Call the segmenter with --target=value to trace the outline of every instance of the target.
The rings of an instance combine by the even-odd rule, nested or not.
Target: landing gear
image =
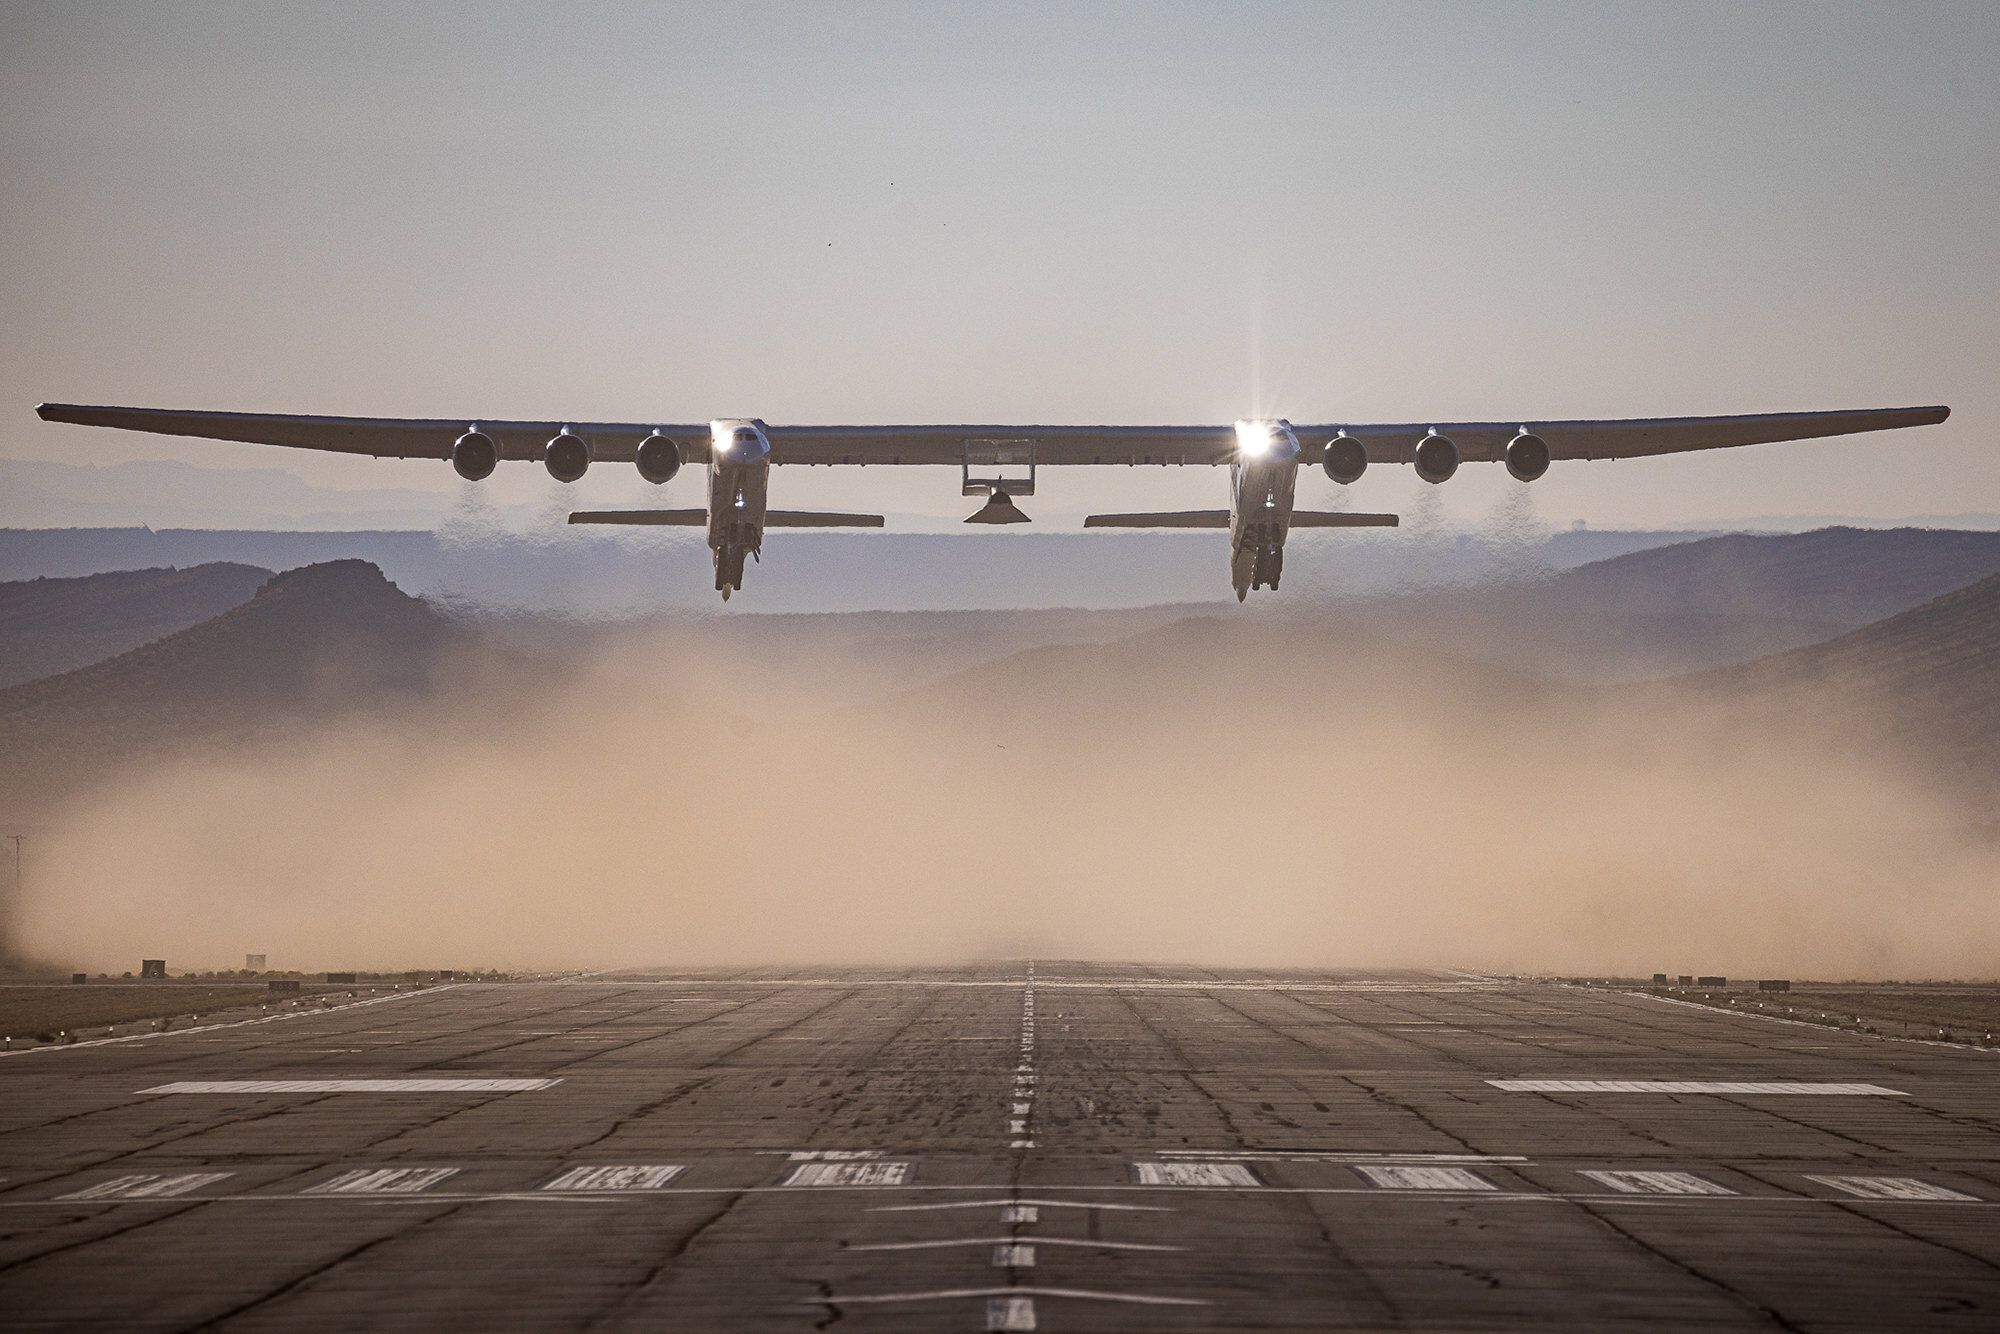
[[[728,601],[733,591],[740,589],[744,574],[744,563],[748,548],[738,545],[727,545],[714,549],[713,555],[715,570],[715,587],[721,594],[724,601]]]
[[[1239,602],[1246,600],[1248,592],[1266,587],[1277,590],[1282,572],[1283,558],[1283,544],[1263,543],[1239,548],[1234,554],[1232,562],[1232,582]]]
[[[1266,545],[1257,554],[1253,569],[1252,582],[1253,589],[1267,586],[1275,591],[1278,587],[1283,565],[1283,547],[1279,545]]]

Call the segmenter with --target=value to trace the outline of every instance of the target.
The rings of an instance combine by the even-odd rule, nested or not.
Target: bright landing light
[[[1271,450],[1275,437],[1268,423],[1240,420],[1234,424],[1240,454],[1247,457],[1260,457]]]

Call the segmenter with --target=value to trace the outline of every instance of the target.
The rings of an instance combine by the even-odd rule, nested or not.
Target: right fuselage
[[[1277,588],[1282,570],[1283,551],[1292,516],[1300,447],[1289,425],[1280,421],[1244,421],[1236,424],[1237,450],[1231,465],[1231,577],[1240,602],[1253,588]]]

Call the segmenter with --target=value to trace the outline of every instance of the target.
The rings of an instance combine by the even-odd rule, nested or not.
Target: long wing
[[[496,440],[504,460],[540,459],[546,441],[566,427],[587,440],[599,462],[630,462],[640,441],[655,431],[675,439],[688,462],[706,462],[710,437],[707,424],[370,418],[212,412],[44,403],[37,411],[44,420],[157,433],[397,458],[447,458],[456,437],[474,426]],[[1498,460],[1507,442],[1524,428],[1546,440],[1555,460],[1628,458],[1936,424],[1946,419],[1949,409],[1941,406],[1738,416],[1558,421],[1529,419],[1474,423],[1330,424],[1294,426],[1306,463],[1318,462],[1327,441],[1343,431],[1364,442],[1371,463],[1409,463],[1415,445],[1431,430],[1452,437],[1466,462]],[[911,426],[765,426],[774,464],[961,465],[971,450],[974,464],[995,453],[1031,457],[1040,465],[1219,464],[1235,456],[1234,426],[972,425]]]
[[[1598,420],[1520,420],[1503,422],[1348,425],[1344,431],[1365,444],[1370,463],[1409,463],[1415,446],[1433,429],[1455,441],[1465,462],[1499,461],[1511,439],[1525,430],[1546,440],[1554,460],[1622,459],[1835,436],[1942,423],[1950,415],[1947,406],[1721,416]],[[1326,441],[1342,431],[1339,425],[1294,426],[1307,461],[1318,462]]]

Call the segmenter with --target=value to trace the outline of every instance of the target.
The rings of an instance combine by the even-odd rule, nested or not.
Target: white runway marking
[[[328,1015],[363,1007],[403,1000],[452,988],[462,984],[450,983],[416,990],[372,997],[338,1005],[283,1011],[240,1020],[176,1029],[144,1032],[63,1044],[13,1050],[0,1050],[0,1059],[24,1056],[47,1051],[72,1051],[111,1045],[212,1033],[223,1030]]]
[[[1784,1081],[1592,1080],[1493,1080],[1485,1082],[1504,1091],[1555,1093],[1617,1093],[1889,1096],[1909,1096],[1903,1092],[1866,1083],[1827,1083]]]
[[[828,1162],[879,1160],[884,1156],[882,1150],[807,1150],[787,1152],[788,1161],[801,1162],[823,1161]]]
[[[395,1168],[391,1169],[356,1169],[343,1172],[327,1181],[308,1188],[301,1193],[311,1195],[407,1195],[420,1193],[456,1174],[459,1168]]]
[[[1020,1199],[992,1198],[978,1200],[882,1206],[872,1206],[870,1212],[918,1212],[998,1207],[1036,1206],[1046,1208],[1101,1209],[1118,1211],[1175,1212],[1172,1207],[1166,1206],[1037,1198]]]
[[[1027,964],[1023,992],[1019,1053],[1011,1099],[1011,1110],[1008,1122],[1008,1148],[1016,1150],[1036,1148],[1029,1122],[1033,1108],[1032,1100],[1036,1094],[1034,1066],[1035,989],[1037,982],[1035,964],[1031,959]]]
[[[70,1201],[156,1199],[180,1196],[226,1179],[233,1174],[229,1172],[198,1172],[178,1174],[134,1174],[118,1177],[57,1198]]]
[[[875,1162],[857,1163],[821,1162],[800,1165],[782,1185],[790,1187],[865,1186],[897,1186],[906,1184],[910,1177],[911,1165],[906,1162]]]
[[[1004,1268],[1026,1268],[1035,1266],[1035,1248],[1032,1244],[1009,1242],[995,1246],[992,1255],[991,1263],[993,1267]]]
[[[1001,1221],[1014,1224],[1032,1224],[1038,1221],[1038,1207],[1023,1205],[1010,1205],[1002,1210]]]
[[[1035,1308],[1032,1297],[1018,1296],[998,1296],[987,1299],[986,1331],[1033,1331],[1037,1329]]]
[[[845,1249],[856,1252],[896,1252],[947,1249],[952,1247],[997,1245],[1024,1240],[1010,1235],[983,1236],[904,1242],[855,1244]],[[1152,1252],[1183,1252],[1186,1247],[1146,1243],[1116,1242],[1087,1239],[1037,1237],[1030,1239],[1041,1245],[1082,1249],[1101,1249]]]
[[[1461,1153],[1400,1153],[1363,1151],[1279,1150],[1193,1150],[1161,1149],[1158,1155],[1164,1158],[1197,1159],[1217,1159],[1237,1161],[1320,1161],[1342,1163],[1528,1163],[1528,1158],[1523,1155]]]
[[[1406,1166],[1356,1166],[1354,1170],[1376,1185],[1385,1189],[1429,1191],[1492,1191],[1497,1188],[1490,1182],[1465,1168]]]
[[[1138,1183],[1145,1185],[1177,1186],[1258,1187],[1263,1184],[1249,1168],[1238,1162],[1164,1162],[1166,1163],[1134,1163]]]
[[[561,1082],[558,1078],[498,1079],[411,1078],[407,1079],[343,1079],[183,1081],[142,1089],[141,1094],[414,1093],[469,1092],[521,1092],[547,1089]]]
[[[618,1165],[614,1166],[586,1166],[569,1169],[542,1187],[543,1191],[588,1191],[657,1190],[686,1170],[683,1165]]]
[[[1836,1175],[1809,1175],[1808,1179],[1860,1198],[1882,1200],[1976,1201],[1978,1197],[1909,1177]]]
[[[981,1297],[1014,1299],[1038,1297],[1062,1298],[1157,1306],[1207,1306],[1213,1304],[1205,1300],[1131,1293],[1119,1293],[1094,1290],[1044,1287],[978,1287],[974,1288],[943,1289],[905,1293],[836,1295],[804,1299],[799,1304],[812,1306],[907,1303]]]
[[[1580,1174],[1622,1193],[1636,1194],[1685,1195],[1732,1195],[1736,1192],[1694,1174],[1681,1172],[1640,1170],[1636,1171],[1586,1170]]]

